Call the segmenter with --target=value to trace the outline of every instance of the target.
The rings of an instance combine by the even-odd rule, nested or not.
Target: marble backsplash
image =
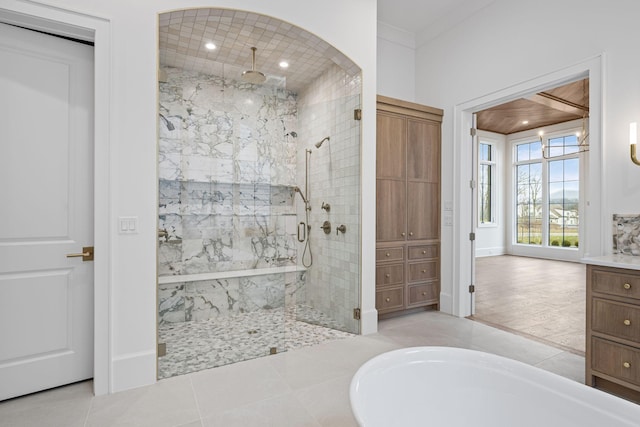
[[[640,215],[626,214],[627,215],[615,214],[613,216],[613,254],[623,254],[627,255],[640,256]]]

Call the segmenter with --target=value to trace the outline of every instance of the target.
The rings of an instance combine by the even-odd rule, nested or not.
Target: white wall
[[[640,55],[636,54],[640,31],[637,21],[640,11],[640,3],[636,0],[621,0],[614,2],[574,0],[554,1],[497,0],[460,25],[417,49],[416,74],[421,77],[416,83],[416,101],[444,108],[442,169],[443,173],[442,200],[456,200],[458,184],[453,172],[457,161],[454,157],[454,145],[461,143],[453,139],[457,106],[572,66],[603,54],[603,92],[592,94],[592,103],[602,95],[603,113],[602,134],[591,134],[591,141],[598,140],[602,148],[602,169],[602,202],[590,209],[601,209],[601,228],[609,233],[612,213],[640,213],[640,168],[630,163],[628,151],[628,123],[640,119]],[[453,242],[462,240],[455,232],[457,226],[452,228],[442,227],[443,248],[442,282],[443,294],[451,296],[460,284],[454,282],[461,256]],[[611,251],[611,236],[593,241],[601,242],[591,255]],[[452,312],[454,307],[443,305],[443,310]]]
[[[377,46],[377,94],[408,101],[415,101],[415,38],[413,34],[400,30],[386,24],[379,22],[377,26],[378,31]]]
[[[484,131],[478,131],[478,137],[480,142],[488,142],[493,144],[496,165],[496,181],[493,188],[495,200],[494,224],[486,225],[478,224],[476,232],[476,257],[501,255],[506,253],[506,228],[508,223],[505,213],[505,208],[507,181],[508,177],[507,170],[509,170],[506,158],[507,148],[505,135]]]
[[[157,139],[157,14],[174,9],[197,7],[223,7],[248,10],[276,17],[307,29],[340,50],[363,69],[363,117],[362,147],[375,146],[376,44],[376,3],[366,0],[328,0],[318,3],[301,2],[296,0],[140,0],[133,1],[55,0],[36,2],[17,0],[0,0],[0,8],[41,14],[45,18],[60,19],[60,10],[69,11],[82,22],[84,16],[99,17],[105,28],[96,45],[96,65],[107,64],[109,79],[95,82],[106,94],[109,119],[108,134],[109,160],[108,183],[102,183],[108,194],[96,196],[105,200],[106,229],[110,230],[102,253],[109,261],[106,295],[110,301],[98,301],[108,314],[109,346],[108,355],[103,357],[108,368],[107,391],[117,391],[155,382],[156,311],[157,173],[156,143]],[[375,186],[364,186],[362,192],[362,242],[362,289],[363,333],[375,332],[378,325],[374,299],[375,243]],[[375,182],[375,150],[362,150],[362,183]],[[115,231],[118,216],[138,216],[139,234],[120,235]],[[101,256],[101,249],[96,245],[96,258]],[[97,365],[97,375],[102,375],[103,369]]]

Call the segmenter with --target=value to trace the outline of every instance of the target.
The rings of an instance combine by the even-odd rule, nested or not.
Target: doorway
[[[0,234],[0,299],[9,302],[0,315],[0,334],[3,344],[0,354],[0,400],[91,378],[93,374],[93,189],[92,182],[93,166],[93,46],[2,23],[0,27],[0,62],[5,64],[0,72],[0,90],[4,95],[0,104],[0,113],[6,120],[0,176],[4,182],[2,216],[12,227],[5,227]]]
[[[603,242],[602,233],[603,227],[601,199],[602,177],[601,107],[602,103],[601,91],[602,79],[602,58],[598,56],[575,65],[468,102],[456,106],[454,133],[454,139],[461,142],[454,146],[454,157],[458,159],[455,172],[458,177],[456,195],[459,229],[454,267],[458,269],[454,300],[457,304],[454,308],[454,312],[462,316],[468,316],[475,313],[474,285],[477,281],[473,271],[476,253],[475,237],[477,208],[471,198],[469,184],[474,178],[469,165],[475,164],[469,144],[475,144],[468,135],[471,127],[473,113],[542,91],[547,88],[560,86],[589,76],[590,109],[588,129],[590,136],[590,154],[586,166],[589,172],[588,186],[584,189],[585,211],[580,247],[583,253],[592,255],[601,253]],[[469,212],[473,214],[474,222],[469,221]]]

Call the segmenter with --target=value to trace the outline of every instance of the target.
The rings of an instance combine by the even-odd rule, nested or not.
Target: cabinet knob
[[[423,249],[422,254],[426,254],[426,250],[424,250]]]
[[[413,236],[413,232],[409,232],[409,236]]]
[[[623,285],[624,289],[628,290],[631,289],[631,285],[628,283],[626,283]]]
[[[388,252],[384,255],[386,255],[386,257],[390,257],[390,253]]]
[[[389,278],[390,276],[389,272],[388,274],[387,272],[385,275],[386,278]]]
[[[386,298],[385,299],[386,302],[390,302],[390,298],[388,297]]]
[[[423,268],[422,273],[426,273],[426,270],[424,269]]]
[[[407,234],[403,232],[401,234],[402,238],[403,237]]]
[[[631,321],[629,319],[625,319],[623,323],[624,323],[625,326],[629,326],[631,325]]]
[[[623,365],[623,367],[628,369],[629,368],[631,367],[631,363],[629,362],[624,362]]]
[[[422,292],[422,296],[426,296],[427,293],[426,292]]]

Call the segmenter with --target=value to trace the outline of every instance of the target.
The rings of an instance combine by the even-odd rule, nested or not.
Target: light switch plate
[[[137,234],[138,232],[137,225],[138,217],[134,216],[128,217],[119,217],[119,234]]]

